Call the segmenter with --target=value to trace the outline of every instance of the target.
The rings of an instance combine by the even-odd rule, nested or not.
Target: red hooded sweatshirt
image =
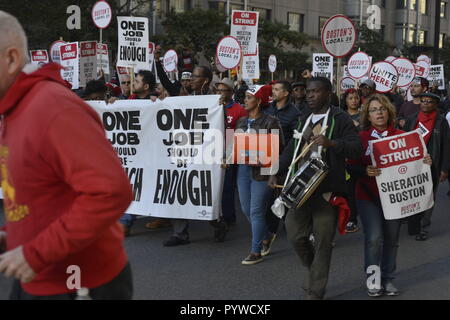
[[[132,197],[130,184],[117,156],[106,137],[101,121],[96,113],[66,87],[60,76],[60,66],[50,64],[29,75],[21,73],[7,93],[0,101],[0,114],[4,117],[0,129],[0,165],[1,183],[4,199],[8,250],[23,246],[25,258],[37,275],[33,281],[21,285],[27,293],[40,296],[62,294],[75,291],[69,290],[66,283],[71,274],[67,273],[69,266],[78,266],[81,271],[81,287],[94,288],[107,283],[116,277],[126,265],[127,259],[123,246],[123,232],[117,221],[130,204]]]

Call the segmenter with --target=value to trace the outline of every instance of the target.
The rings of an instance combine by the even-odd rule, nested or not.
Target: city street
[[[240,212],[237,226],[232,229],[223,243],[214,243],[212,230],[208,223],[196,221],[190,224],[191,245],[168,248],[162,246],[162,242],[170,235],[170,230],[147,231],[144,226],[149,218],[139,219],[130,237],[126,239],[126,248],[130,258],[134,273],[135,299],[156,300],[243,300],[294,300],[302,298],[303,293],[300,287],[303,277],[304,271],[286,239],[286,234],[283,227],[274,245],[272,253],[261,263],[253,266],[243,266],[240,262],[248,253],[250,245],[250,229],[248,223]],[[445,195],[448,189],[447,182],[441,185],[428,241],[418,242],[407,235],[406,224],[402,227],[396,284],[401,291],[401,295],[397,297],[383,297],[378,299],[392,300],[411,299],[432,299],[441,300],[450,298],[450,248],[450,215],[448,211],[449,198]],[[337,235],[326,299],[345,300],[373,299],[366,296],[363,268],[363,234],[361,230],[356,233],[343,236]],[[0,275],[0,299],[7,299],[11,282]],[[0,224],[4,223],[2,214]]]

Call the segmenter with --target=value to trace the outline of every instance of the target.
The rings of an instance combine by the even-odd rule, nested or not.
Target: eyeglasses
[[[128,85],[132,82],[128,81],[121,82],[122,85],[128,84]]]
[[[369,109],[369,113],[376,113],[382,111],[380,112],[385,112],[389,110],[385,107],[383,106],[379,108],[377,108]]]
[[[435,102],[434,100],[421,100],[421,103],[426,104],[431,104]]]

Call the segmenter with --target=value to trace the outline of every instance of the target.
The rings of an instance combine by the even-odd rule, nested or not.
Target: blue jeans
[[[385,220],[382,209],[371,201],[361,200],[356,200],[357,211],[360,216],[364,231],[365,239],[365,246],[364,250],[365,262],[365,272],[367,272],[367,268],[372,265],[376,265],[380,267],[381,271],[381,279],[384,282],[394,279],[394,273],[396,269],[396,261],[399,239],[399,235],[401,223],[401,219],[395,220]]]
[[[135,215],[125,213],[119,220],[120,223],[129,228],[131,228],[132,227],[134,223],[137,218],[137,216]]]
[[[267,227],[265,218],[267,207],[269,203],[270,197],[272,191],[266,181],[255,181],[252,177],[252,167],[244,165],[238,165],[237,183],[240,201],[242,210],[250,222],[252,231],[252,246],[251,253],[260,253],[262,249],[262,241],[269,239],[269,232]]]

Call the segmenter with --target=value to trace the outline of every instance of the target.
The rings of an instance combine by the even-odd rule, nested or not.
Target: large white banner
[[[331,81],[333,81],[333,57],[328,54],[324,54],[320,53],[322,54],[313,54],[313,69],[312,73],[313,77],[325,77],[329,79]]]
[[[151,71],[151,66],[149,60],[149,37],[148,18],[126,17],[118,17],[118,42],[119,44],[118,49],[117,66],[134,68],[135,72],[142,70],[147,70]]]
[[[256,54],[257,49],[258,23],[259,16],[259,12],[255,11],[248,11],[232,10],[231,28],[230,35],[236,38],[240,44],[244,55]]]
[[[391,220],[403,218],[422,212],[430,208],[434,205],[433,194],[433,185],[430,166],[423,162],[424,156],[427,152],[423,137],[416,131],[414,131],[382,139],[369,141],[369,147],[371,151],[372,164],[381,170],[381,175],[376,178],[382,205],[384,215],[387,220]]]
[[[61,70],[61,75],[63,79],[67,81],[72,85],[72,89],[79,89],[79,58],[78,41],[73,43],[67,43],[61,46],[60,47],[60,53],[61,59],[60,63],[64,69]]]
[[[80,86],[85,87],[88,82],[96,78],[97,68],[97,42],[93,41],[86,42],[81,42],[80,45]]]
[[[126,212],[134,214],[170,218],[205,220],[217,220],[221,207],[223,172],[221,162],[223,154],[223,144],[224,120],[223,107],[219,105],[219,96],[170,97],[163,101],[123,100],[107,105],[103,102],[92,101],[88,102],[99,114],[103,122],[108,137],[121,160],[123,166],[127,172],[134,192],[134,200]]]

